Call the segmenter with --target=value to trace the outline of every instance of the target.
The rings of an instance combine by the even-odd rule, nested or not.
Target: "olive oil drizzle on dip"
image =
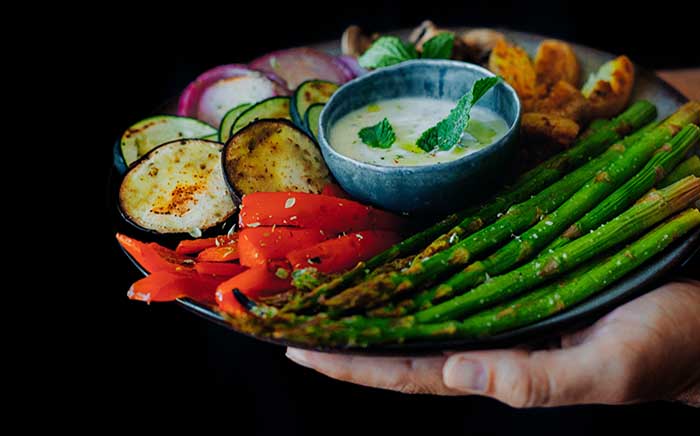
[[[437,164],[448,162],[478,150],[495,142],[505,135],[508,129],[506,122],[496,113],[488,109],[477,106],[471,109],[470,120],[459,143],[449,150],[436,150],[426,152],[416,146],[416,142],[423,132],[446,117],[454,107],[456,102],[423,97],[403,97],[401,98],[382,100],[351,112],[339,119],[331,128],[330,143],[335,150],[344,155],[359,161],[383,166],[411,166]],[[397,138],[391,147],[383,149],[368,146],[362,142],[358,135],[360,129],[380,123],[386,117],[392,126]]]

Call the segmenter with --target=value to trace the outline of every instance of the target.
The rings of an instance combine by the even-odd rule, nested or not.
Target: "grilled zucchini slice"
[[[241,113],[234,123],[231,129],[231,136],[235,134],[249,124],[260,119],[291,119],[290,114],[290,101],[289,97],[271,97],[257,103]]]
[[[233,125],[240,115],[246,110],[253,105],[250,103],[243,103],[228,111],[224,116],[221,122],[219,129],[218,136],[219,142],[223,143],[227,142],[231,135],[231,130],[233,127]]]
[[[218,133],[215,128],[199,120],[193,118],[169,115],[158,115],[141,120],[127,129],[123,134],[120,141],[122,156],[127,167],[156,147],[167,142],[187,138],[200,138]]]
[[[291,111],[292,120],[300,127],[304,128],[304,117],[307,110],[310,106],[316,103],[326,103],[334,92],[339,88],[338,84],[332,82],[321,80],[308,80],[299,85],[292,98],[290,111]]]
[[[318,135],[320,114],[324,107],[325,107],[325,103],[315,103],[308,108],[304,116],[304,123],[306,129],[317,142],[318,140]]]

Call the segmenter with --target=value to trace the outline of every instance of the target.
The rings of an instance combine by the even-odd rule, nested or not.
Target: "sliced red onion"
[[[311,48],[301,47],[286,50],[276,51],[263,56],[251,62],[249,66],[254,69],[276,74],[284,80],[288,88],[293,90],[305,80],[316,79],[326,80],[338,83],[344,83],[352,78],[352,74],[345,66],[340,64],[333,56]]]

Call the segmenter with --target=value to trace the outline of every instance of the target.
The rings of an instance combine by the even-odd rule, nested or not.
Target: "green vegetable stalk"
[[[525,232],[485,259],[473,263],[438,286],[420,293],[398,304],[390,312],[391,316],[403,315],[417,309],[427,309],[439,299],[444,299],[464,291],[486,280],[488,276],[500,274],[517,264],[536,255],[571,223],[596,205],[594,209],[574,225],[591,222],[579,235],[588,231],[620,213],[651,188],[658,177],[673,167],[700,138],[700,129],[692,124],[688,125],[672,139],[670,143],[664,144],[675,128],[674,121],[679,121],[679,117],[674,116],[628,150],[623,157],[599,173],[561,206]],[[563,238],[566,242],[558,245],[552,245],[540,255],[546,256],[549,251],[564,245],[570,240]],[[631,179],[610,195],[613,190],[627,179]],[[382,311],[375,311],[372,315],[382,315]],[[586,220],[591,214],[596,218]],[[700,108],[695,116],[700,117]],[[643,169],[638,170],[647,161]]]
[[[271,333],[274,338],[293,340],[310,345],[343,346],[365,346],[378,343],[432,340],[440,338],[472,338],[488,336],[527,325],[568,309],[613,284],[665,249],[670,245],[700,225],[700,212],[696,209],[688,209],[660,225],[609,258],[597,259],[553,283],[512,301],[472,315],[461,321],[447,321],[439,323],[419,324],[411,317],[397,319],[373,320],[371,325],[358,326],[365,320],[358,316],[334,320],[318,316],[304,324],[293,326],[280,326]]]
[[[365,262],[359,263],[355,268],[328,281],[319,284],[310,292],[296,296],[281,312],[294,312],[315,307],[321,297],[329,297],[364,278],[374,269],[395,259],[413,254],[441,235],[422,255],[425,257],[449,247],[450,241],[457,242],[463,237],[494,221],[499,213],[503,213],[512,205],[526,200],[550,184],[558,180],[565,174],[584,164],[626,134],[643,126],[656,116],[656,108],[648,101],[640,101],[633,104],[624,112],[610,122],[597,122],[596,129],[590,129],[584,138],[578,140],[571,148],[558,154],[519,177],[512,186],[504,189],[489,202],[480,208],[471,208],[449,216],[427,229],[414,235]],[[314,278],[310,277],[306,282],[313,282]]]
[[[567,173],[579,167],[601,153],[609,146],[620,140],[626,135],[637,130],[648,123],[657,116],[655,107],[648,102],[643,100],[634,103],[626,111],[607,123],[597,122],[592,126],[569,149],[554,156],[548,160],[520,176],[514,184],[497,195],[491,203],[487,204],[484,208],[491,206],[500,206],[504,210],[512,205],[525,200],[534,194],[560,179]],[[455,227],[435,240],[417,256],[415,260],[421,260],[447,248],[456,243],[469,234],[474,222],[479,220],[479,216],[467,216]]]
[[[612,247],[631,238],[675,212],[686,207],[698,198],[700,191],[700,179],[690,176],[664,189],[649,193],[628,210],[596,230],[550,253],[536,259],[512,271],[494,278],[464,294],[415,314],[416,321],[421,323],[436,322],[457,318],[503,301],[540,284],[546,280],[565,272]]]
[[[617,281],[627,274],[683,236],[700,224],[700,212],[696,209],[688,209],[659,226],[638,240],[608,259],[599,260],[592,265],[577,271],[557,282],[506,304],[473,315],[464,320],[460,326],[460,334],[476,337],[490,335],[527,325],[567,309],[575,305]]]
[[[637,174],[620,189],[611,195],[573,224],[558,238],[549,245],[546,249],[556,249],[592,230],[609,219],[615,216],[635,201],[638,197],[651,188],[677,165],[690,148],[698,141],[698,127],[692,124],[687,126],[668,144],[661,148],[649,163],[645,169]],[[700,119],[700,103],[696,107]]]
[[[613,145],[605,153],[564,177],[528,200],[510,208],[508,212],[491,225],[471,235],[441,252],[415,263],[406,271],[381,274],[344,291],[337,295],[323,302],[334,314],[358,307],[370,308],[415,289],[469,263],[472,258],[495,247],[515,234],[529,227],[547,214],[555,210],[571,196],[599,171],[618,159],[623,155],[627,147],[644,137],[650,131],[644,129],[625,139],[622,143]]]
[[[656,185],[659,188],[663,188],[673,183],[690,175],[694,175],[700,177],[700,157],[695,154],[690,157],[681,163],[670,173]]]

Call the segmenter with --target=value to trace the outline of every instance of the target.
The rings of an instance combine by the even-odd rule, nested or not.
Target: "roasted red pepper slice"
[[[261,265],[253,267],[222,283],[217,287],[216,294],[216,300],[220,308],[224,311],[230,314],[235,315],[245,312],[233,295],[233,289],[238,289],[247,296],[253,299],[270,296],[288,290],[291,286],[291,276],[289,267],[286,263],[276,262],[271,262],[266,265]]]
[[[388,231],[363,231],[346,235],[338,238],[327,240],[316,245],[290,252],[286,257],[294,269],[313,267],[324,273],[334,273],[347,270],[355,266],[358,262],[366,260],[399,242],[400,238],[397,233]]]
[[[178,272],[168,271],[157,271],[133,283],[127,294],[130,299],[148,302],[161,302],[172,301],[178,298],[187,297],[202,303],[211,304],[215,301],[215,292],[217,287],[224,279],[211,276],[200,275],[193,271],[182,271]]]
[[[209,238],[203,238],[191,240],[184,240],[180,241],[176,249],[176,253],[185,255],[188,254],[196,254],[208,248],[222,246],[235,245],[237,240],[237,234],[225,235]]]
[[[305,228],[313,228],[323,230],[330,235],[346,232],[366,230],[390,230],[397,231],[401,228],[403,221],[400,217],[350,200],[323,195],[295,192],[259,192],[243,196],[241,211],[239,215],[240,224],[244,227],[249,228],[277,225]]]
[[[123,234],[117,233],[116,237],[121,246],[147,271],[151,273],[159,271],[173,271],[171,272],[191,270],[194,268],[194,260],[186,256],[179,254],[172,250],[155,243],[144,243],[129,237]]]
[[[258,265],[263,265],[270,260],[283,259],[287,253],[294,250],[311,246],[327,239],[325,232],[317,229],[302,229],[279,227],[259,227],[255,228],[248,228],[241,231],[238,245],[240,253],[240,264],[252,267]]]

